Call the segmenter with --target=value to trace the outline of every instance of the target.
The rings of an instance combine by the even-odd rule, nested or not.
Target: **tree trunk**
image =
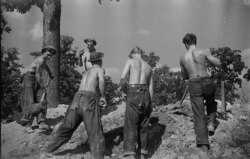
[[[52,59],[48,61],[48,65],[51,71],[55,78],[51,81],[49,87],[48,85],[47,97],[48,107],[57,107],[59,103],[59,85],[60,79],[59,75],[60,71],[60,65],[59,67],[60,61],[60,27],[61,7],[61,0],[45,0],[43,11],[43,46],[45,46],[49,45],[55,47],[57,50],[56,56],[55,54]],[[44,71],[44,77],[45,81],[47,81],[49,77],[46,71]]]

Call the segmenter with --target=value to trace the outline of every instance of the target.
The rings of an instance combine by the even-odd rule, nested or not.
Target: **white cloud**
[[[147,30],[145,29],[141,29],[137,31],[138,34],[143,35],[149,35],[151,33]]]
[[[242,58],[241,57],[242,61],[244,61],[245,65],[250,68],[250,48],[243,50],[241,54]]]
[[[21,74],[23,74],[27,72],[29,68],[30,67],[26,67],[24,68],[20,68]]]
[[[250,5],[250,0],[243,0],[243,3],[246,5]]]
[[[34,27],[30,30],[30,34],[31,34],[33,40],[36,40],[42,38],[43,34],[43,27],[41,23],[41,22],[38,21],[38,22],[34,24]]]
[[[18,12],[15,10],[12,12],[8,12],[4,11],[3,14],[4,12],[4,16],[5,16],[9,19],[13,20],[15,19],[18,20],[16,19],[20,20],[20,18],[24,18],[25,16],[25,14],[22,14]]]
[[[182,70],[181,69],[180,67],[172,67],[174,68],[170,68],[170,71],[174,72],[178,72]]]

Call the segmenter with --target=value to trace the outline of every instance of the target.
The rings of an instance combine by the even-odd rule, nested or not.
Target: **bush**
[[[21,91],[21,78],[22,78],[20,70],[23,66],[17,62],[21,59],[18,58],[19,53],[16,48],[12,48],[5,50],[2,46],[1,48],[1,98],[1,119],[7,117],[12,114],[15,109],[17,109],[17,107],[19,103],[19,95]]]

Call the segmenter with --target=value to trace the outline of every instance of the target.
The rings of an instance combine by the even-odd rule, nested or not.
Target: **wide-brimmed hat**
[[[88,61],[91,62],[99,61],[102,60],[103,56],[104,58],[104,53],[100,52],[94,52],[90,54],[90,57]]]
[[[86,43],[86,44],[90,42],[92,42],[94,46],[95,45],[97,44],[97,43],[95,39],[88,38],[83,41]]]
[[[56,48],[50,45],[46,45],[48,46],[44,46],[41,51],[43,53],[47,51],[48,51],[53,54],[56,54]]]

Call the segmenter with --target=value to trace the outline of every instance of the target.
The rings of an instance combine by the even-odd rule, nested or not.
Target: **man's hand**
[[[99,102],[99,104],[101,107],[102,108],[106,108],[107,104],[106,99],[103,97],[102,97]]]

